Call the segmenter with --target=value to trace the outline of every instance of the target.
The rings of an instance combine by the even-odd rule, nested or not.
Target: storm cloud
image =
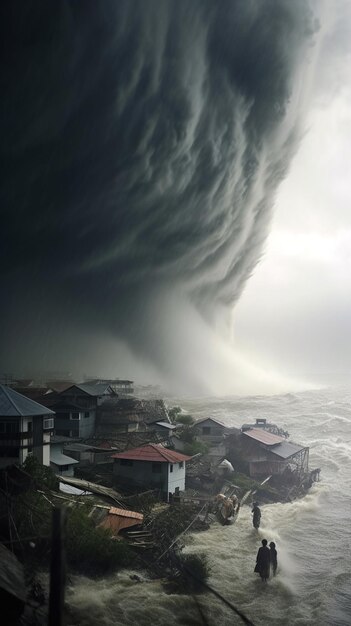
[[[5,87],[1,108],[1,267],[6,304],[3,310],[6,354],[1,361],[2,368],[8,367],[8,356],[14,349],[20,362],[22,353],[42,339],[49,346],[53,335],[63,339],[65,329],[85,328],[95,333],[111,333],[123,340],[134,351],[160,368],[168,368],[168,337],[176,335],[171,317],[186,325],[185,314],[177,316],[177,305],[196,310],[212,325],[220,312],[230,310],[260,257],[269,226],[276,188],[286,173],[299,137],[299,86],[301,66],[310,55],[316,24],[307,2],[300,0],[250,0],[112,1],[77,1],[49,4],[45,2],[3,3],[1,26],[5,53],[2,63],[2,81]],[[52,365],[58,357],[57,348],[47,355]]]

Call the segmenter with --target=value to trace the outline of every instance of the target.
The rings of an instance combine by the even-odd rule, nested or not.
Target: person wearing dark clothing
[[[270,542],[269,546],[270,548],[270,560],[272,568],[273,576],[277,575],[276,574],[277,568],[277,554],[276,545],[274,542]]]
[[[259,574],[263,582],[265,582],[268,580],[270,572],[270,550],[267,545],[267,540],[263,538],[262,543],[262,547],[259,548],[256,559],[256,565],[254,571]]]
[[[253,505],[252,511],[253,517],[253,524],[254,528],[258,529],[260,525],[261,513],[261,511],[259,507],[257,502],[256,501]]]

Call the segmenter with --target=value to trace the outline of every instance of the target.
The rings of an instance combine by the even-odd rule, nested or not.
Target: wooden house
[[[52,405],[56,413],[55,430],[55,434],[75,438],[85,438],[89,437],[95,433],[96,423],[96,416],[98,408],[106,397],[114,396],[116,394],[109,385],[101,384],[89,385],[84,383],[82,384],[75,384],[58,394],[57,400]],[[47,399],[50,401],[50,394]]]
[[[194,422],[193,430],[197,438],[206,443],[211,444],[209,445],[217,444],[222,442],[227,431],[227,427],[223,424],[217,420],[213,418],[205,418]]]
[[[240,443],[241,455],[245,457],[249,468],[249,475],[254,478],[258,478],[265,477],[269,475],[280,475],[287,471],[302,475],[308,471],[309,448],[287,441],[285,437],[279,436],[263,429],[259,428],[248,428],[242,431]]]

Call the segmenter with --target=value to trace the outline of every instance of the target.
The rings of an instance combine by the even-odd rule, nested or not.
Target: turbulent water
[[[350,565],[351,529],[350,519],[351,467],[351,389],[327,389],[291,395],[176,400],[197,418],[211,416],[229,425],[238,426],[257,417],[264,417],[289,431],[291,440],[310,447],[310,468],[322,468],[320,483],[315,484],[305,498],[291,503],[266,505],[262,507],[261,526],[258,533],[252,527],[250,508],[244,505],[236,524],[225,528],[215,523],[208,532],[189,535],[186,539],[185,551],[207,554],[211,567],[210,585],[245,614],[255,625],[318,626],[345,626],[351,624],[351,569]],[[72,624],[108,626],[117,625],[190,625],[203,624],[199,609],[191,596],[165,595],[159,583],[145,579],[141,584],[130,580],[130,572],[124,572],[97,582],[79,576],[68,591],[67,600],[73,612]],[[263,537],[276,542],[279,566],[278,575],[265,586],[253,572],[257,550]],[[227,626],[244,622],[210,592],[197,597],[207,624]]]

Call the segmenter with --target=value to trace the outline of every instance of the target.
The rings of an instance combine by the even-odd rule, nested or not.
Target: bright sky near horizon
[[[288,176],[282,184],[277,195],[273,224],[263,256],[234,311],[234,344],[262,365],[287,376],[324,384],[345,383],[350,381],[351,367],[351,137],[351,60],[349,40],[351,36],[351,13],[349,3],[336,3],[340,10],[334,16],[334,22],[326,36],[316,73],[316,92],[306,125],[306,134],[294,159]]]

